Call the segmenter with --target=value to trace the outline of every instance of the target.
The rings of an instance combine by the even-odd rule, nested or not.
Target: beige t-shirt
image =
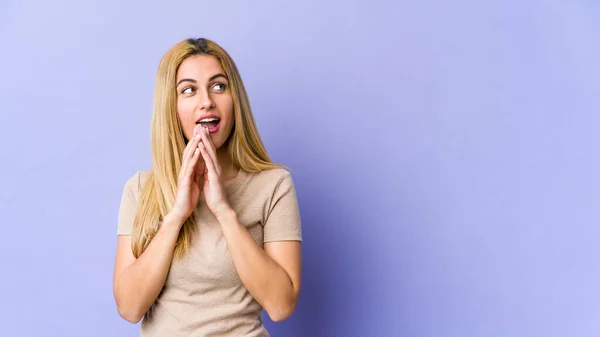
[[[202,193],[196,210],[198,231],[189,253],[182,259],[173,261],[163,289],[152,308],[146,315],[141,324],[140,336],[149,337],[204,336],[269,336],[261,318],[262,308],[246,289],[238,275],[227,247],[227,243],[220,225],[205,203]],[[265,242],[288,240],[302,241],[300,216],[294,184],[290,173],[283,169],[272,169],[256,173],[250,173],[240,170],[235,180],[225,188],[232,207],[261,248]],[[133,175],[125,184],[118,217],[118,235],[131,235],[141,188],[150,175],[151,170],[142,170]]]

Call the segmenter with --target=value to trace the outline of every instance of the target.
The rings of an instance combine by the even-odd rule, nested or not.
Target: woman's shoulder
[[[252,173],[250,174],[253,176],[253,180],[257,180],[261,182],[270,182],[277,183],[283,180],[289,179],[290,181],[292,178],[292,174],[290,170],[286,168],[282,167],[273,168],[262,170],[258,172]]]
[[[137,171],[130,175],[125,184],[125,189],[130,191],[134,193],[135,195],[139,195],[140,191],[152,175],[152,169],[142,169]]]
[[[249,189],[255,194],[257,189],[263,192],[276,190],[282,188],[287,188],[294,185],[292,174],[292,170],[282,167],[272,168],[259,171],[260,172],[250,173],[250,178],[248,184]]]

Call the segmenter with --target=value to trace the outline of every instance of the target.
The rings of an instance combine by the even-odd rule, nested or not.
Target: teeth
[[[218,119],[216,118],[205,118],[199,121],[199,122],[203,123],[204,122],[209,122],[218,121]]]

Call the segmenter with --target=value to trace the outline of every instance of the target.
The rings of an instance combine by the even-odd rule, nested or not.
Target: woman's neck
[[[234,167],[231,157],[228,152],[226,148],[217,151],[217,155],[222,172],[224,182],[227,183],[231,181],[237,177],[238,168]]]

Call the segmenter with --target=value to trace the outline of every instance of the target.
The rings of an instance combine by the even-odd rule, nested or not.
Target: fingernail
[[[202,136],[198,133],[196,136],[197,139],[200,139],[201,137]]]

